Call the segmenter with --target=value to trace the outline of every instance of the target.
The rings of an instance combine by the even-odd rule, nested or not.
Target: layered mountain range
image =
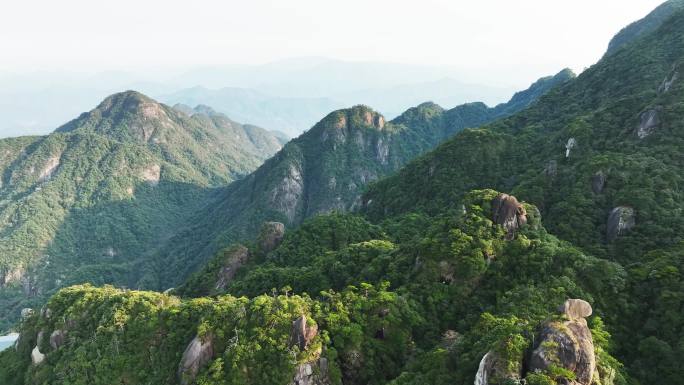
[[[369,107],[359,106],[331,113],[303,135],[291,141],[249,175],[216,189],[213,178],[190,180],[191,186],[203,186],[165,205],[158,199],[138,216],[175,214],[162,219],[176,228],[139,243],[140,257],[123,264],[60,261],[48,253],[34,265],[48,271],[81,270],[81,281],[164,289],[180,286],[162,293],[80,285],[58,290],[43,307],[22,310],[21,335],[16,347],[0,354],[0,382],[11,384],[43,383],[114,384],[394,384],[491,384],[572,385],[679,383],[684,376],[680,362],[684,324],[684,270],[682,205],[684,116],[684,10],[677,10],[678,1],[670,1],[617,35],[603,59],[575,78],[567,71],[542,80],[506,104],[492,108],[475,102],[446,111],[431,102],[419,105],[389,122]],[[157,149],[175,141],[164,135],[168,114],[184,119],[208,119],[201,109],[160,107],[164,115],[149,107],[120,125],[116,115],[96,110],[59,129],[55,135],[103,135],[117,142]],[[142,166],[130,202],[140,206],[138,194],[162,189],[164,182]],[[101,220],[72,222],[100,236],[123,233],[94,229]],[[29,153],[35,139],[18,138],[9,148]],[[185,170],[180,154],[167,160],[162,169]],[[125,100],[102,103],[115,111],[127,111]],[[49,162],[29,172],[38,182]],[[136,215],[123,209],[118,217],[127,222]],[[99,282],[85,272],[108,272]],[[61,238],[57,235],[44,250],[52,251]],[[75,244],[86,250],[93,236]],[[173,184],[168,194],[186,191]],[[110,211],[95,210],[98,219]],[[12,284],[2,295],[11,298]],[[107,259],[118,257],[105,248]]]

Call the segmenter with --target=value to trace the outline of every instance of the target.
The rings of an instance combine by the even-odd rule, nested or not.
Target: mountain
[[[163,241],[211,196],[213,188],[230,183],[253,170],[282,147],[280,140],[265,130],[254,126],[243,126],[209,110],[189,116],[133,91],[111,95],[94,109],[43,137],[23,137],[0,140],[0,286],[1,330],[17,319],[21,308],[41,303],[47,295],[62,286],[77,282],[112,283],[131,285],[128,279],[149,248]]]
[[[214,274],[203,277],[209,287],[223,281],[231,294],[199,298],[181,298],[165,293],[120,290],[110,287],[74,286],[59,291],[40,312],[26,312],[17,346],[0,354],[0,381],[8,385],[31,383],[146,384],[355,384],[458,384],[511,383],[525,379],[531,384],[554,384],[573,379],[575,384],[624,383],[624,372],[619,362],[608,353],[610,339],[599,317],[592,317],[592,304],[577,298],[587,298],[599,309],[621,285],[616,264],[586,255],[545,232],[533,206],[505,198],[527,212],[526,223],[512,235],[490,215],[501,194],[487,190],[473,191],[463,203],[465,209],[430,218],[418,215],[374,225],[357,216],[336,214],[314,217],[276,243],[261,241],[250,247],[236,245],[226,256],[225,265]],[[251,265],[234,276],[230,268],[240,259]],[[528,353],[534,360],[527,364]]]
[[[177,103],[192,105],[204,104],[212,106],[222,112],[240,121],[247,122],[266,127],[273,127],[285,132],[288,136],[297,136],[306,128],[311,127],[319,117],[332,110],[337,109],[343,106],[341,102],[322,97],[276,97],[251,89],[230,87],[213,90],[201,87],[186,88],[160,97],[161,100],[172,104]]]
[[[680,0],[669,0],[660,5],[645,17],[632,23],[621,30],[610,42],[605,56],[611,55],[622,47],[641,36],[647,34],[651,33],[660,27],[664,21],[671,17],[675,13],[684,9],[684,1]]]
[[[344,61],[327,58],[304,57],[277,61],[264,64],[197,68],[181,72],[162,68],[150,70],[124,71],[109,71],[92,74],[63,71],[52,72],[0,73],[0,138],[25,135],[45,134],[97,103],[109,95],[124,89],[135,89],[170,105],[181,103],[190,105],[203,104],[209,105],[238,121],[282,131],[294,138],[332,110],[365,102],[356,98],[362,95],[378,95],[365,103],[383,102],[380,110],[389,114],[398,113],[420,101],[432,99],[450,106],[473,100],[481,100],[491,104],[501,102],[511,95],[512,88],[489,85],[508,81],[489,77],[473,81],[470,73],[469,80],[472,84],[443,79],[463,79],[463,71],[455,68],[375,62]],[[385,112],[385,106],[392,107]]]
[[[457,207],[470,189],[487,187],[507,191],[538,206],[548,231],[580,247],[585,252],[621,264],[625,270],[626,290],[614,293],[612,301],[602,310],[608,327],[614,337],[618,356],[640,383],[678,383],[684,374],[676,358],[682,354],[684,319],[681,315],[684,221],[680,214],[684,209],[684,195],[679,187],[684,181],[682,149],[684,145],[682,65],[684,61],[684,11],[678,11],[651,32],[638,37],[581,74],[577,79],[549,92],[530,108],[511,117],[477,129],[466,130],[438,147],[435,151],[409,164],[398,173],[373,185],[363,199],[366,216],[378,220],[415,212],[435,214]]]
[[[574,77],[571,71],[565,69],[556,75],[540,79],[527,90],[515,94],[510,102],[490,108],[483,103],[472,103],[445,110],[433,103],[425,103],[409,110],[388,123],[384,117],[365,105],[332,112],[304,134],[288,143],[282,150],[247,177],[226,187],[217,200],[211,202],[190,221],[192,225],[177,234],[163,247],[154,253],[157,257],[141,280],[145,287],[164,289],[174,285],[195,270],[222,247],[233,241],[253,237],[263,221],[279,221],[294,227],[308,217],[333,211],[345,212],[359,207],[361,194],[368,183],[390,174],[412,159],[433,148],[447,138],[467,127],[475,127],[525,108],[540,96],[554,87]]]
[[[249,176],[217,192],[216,227],[225,227],[252,198],[281,196],[270,209],[285,221],[304,220],[298,228],[287,231],[283,223],[267,222],[256,239],[222,249],[207,265],[180,288],[163,294],[84,285],[62,289],[39,311],[25,310],[18,345],[0,354],[0,381],[11,385],[30,383],[271,384],[362,385],[474,384],[586,385],[609,384],[674,384],[682,382],[683,278],[682,164],[684,87],[679,75],[684,63],[684,13],[676,12],[655,30],[639,36],[574,79],[563,81],[523,110],[480,127],[455,130],[453,137],[428,153],[408,162],[398,173],[374,183],[361,199],[348,188],[356,170],[382,171],[424,144],[409,140],[430,131],[442,136],[448,121],[477,120],[483,105],[467,105],[453,113],[428,103],[406,112],[400,121],[385,122],[381,115],[363,106],[332,113]],[[313,215],[337,206],[315,199],[319,190],[359,208],[360,212]],[[231,204],[234,189],[242,189],[246,204]],[[213,296],[195,298],[174,296],[178,293]],[[206,243],[197,237],[185,236],[185,242]],[[327,183],[306,184],[310,175]],[[178,275],[169,258],[163,267]],[[393,153],[395,146],[405,146],[407,152]],[[306,158],[311,148],[319,150],[315,157]],[[365,161],[380,160],[371,169]]]
[[[405,110],[426,100],[431,100],[437,104],[450,108],[474,100],[478,100],[489,105],[497,104],[504,99],[503,94],[507,97],[516,90],[500,87],[494,87],[478,84],[471,84],[452,78],[447,77],[423,82],[415,82],[376,88],[368,88],[332,95],[334,99],[342,101],[346,104],[359,103],[372,106],[386,116],[393,118],[399,115]]]

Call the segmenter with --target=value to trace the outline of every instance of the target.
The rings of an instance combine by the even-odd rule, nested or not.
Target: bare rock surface
[[[581,320],[592,315],[592,308],[590,304],[584,300],[578,299],[568,299],[558,310],[565,315],[568,319],[573,320]]]
[[[264,253],[268,253],[274,250],[279,246],[282,241],[285,234],[285,224],[278,222],[266,222],[262,225],[258,240],[258,246],[260,250]]]
[[[639,124],[637,128],[637,135],[639,139],[643,139],[649,136],[659,127],[661,123],[659,109],[657,108],[651,108],[641,113],[639,119]]]
[[[218,290],[224,290],[234,277],[238,269],[248,262],[250,254],[249,251],[244,245],[237,245],[233,246],[224,259],[223,266],[219,271],[215,288]]]
[[[636,211],[631,207],[623,206],[616,207],[610,212],[607,223],[607,238],[609,242],[614,241],[619,236],[624,234],[635,226],[636,222]]]
[[[527,214],[525,209],[523,206],[514,196],[503,193],[500,193],[492,202],[492,219],[495,223],[503,226],[507,233],[507,239],[513,239],[517,230],[527,223]]]
[[[65,330],[60,329],[56,329],[51,333],[50,338],[50,344],[53,349],[57,349],[64,345],[66,341],[66,337],[67,333]]]
[[[591,306],[585,301],[577,299],[569,299],[561,306],[560,310],[569,319],[565,321],[552,321],[545,324],[542,329],[529,361],[529,371],[545,371],[555,366],[559,366],[573,372],[576,378],[572,384],[581,385],[591,385],[596,368],[596,361],[592,336],[584,317],[591,315],[592,311]]]
[[[188,345],[184,352],[179,365],[178,374],[179,380],[182,385],[188,385],[193,383],[199,371],[209,363],[213,357],[213,345],[212,338],[206,335],[204,339],[197,335]]]
[[[306,315],[302,315],[292,323],[291,340],[291,344],[294,346],[298,346],[301,351],[305,350],[313,339],[317,336],[318,329],[317,325],[307,325],[307,319]]]

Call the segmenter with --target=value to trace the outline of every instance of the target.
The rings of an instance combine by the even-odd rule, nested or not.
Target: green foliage
[[[48,136],[0,140],[0,279],[0,330],[6,330],[18,318],[21,307],[38,307],[60,287],[85,282],[96,284],[110,283],[130,287],[162,288],[166,284],[160,281],[158,271],[166,266],[144,266],[148,253],[158,247],[173,233],[186,224],[190,216],[215,198],[211,187],[228,183],[251,171],[281,146],[274,140],[269,142],[266,130],[252,127],[248,137],[242,126],[221,115],[185,115],[133,91],[111,96],[95,109],[73,121]]]
[[[627,42],[572,81],[548,93],[527,109],[513,116],[479,128],[465,130],[430,153],[411,162],[398,173],[372,185],[364,196],[364,211],[371,221],[386,221],[393,216],[418,215],[433,216],[448,210],[458,210],[472,189],[489,188],[506,191],[537,206],[549,232],[579,248],[561,251],[574,256],[580,250],[601,259],[578,259],[578,267],[564,267],[544,254],[556,248],[519,237],[515,242],[523,249],[530,246],[542,249],[522,256],[524,263],[510,266],[509,277],[527,276],[529,284],[507,291],[499,288],[497,297],[520,306],[544,292],[557,297],[578,292],[580,281],[585,295],[591,295],[615,341],[613,351],[630,373],[643,383],[676,382],[684,376],[683,368],[674,362],[681,354],[684,326],[682,314],[682,246],[684,230],[684,192],[677,187],[684,184],[682,149],[684,145],[683,103],[684,17],[680,0],[666,3],[644,21],[631,26]],[[611,242],[607,235],[609,213],[617,206],[628,206],[636,211],[636,226]],[[637,134],[643,111],[657,111],[659,123],[651,135],[641,139]],[[532,271],[553,272],[555,282],[539,287],[540,277],[530,275]],[[595,191],[592,182],[599,175],[605,176],[605,185]],[[578,143],[567,157],[565,147],[571,137]],[[676,72],[679,76],[666,91],[660,86],[673,78]],[[624,284],[625,291],[610,291]],[[536,269],[526,269],[532,263],[538,264]],[[506,260],[497,256],[495,264]],[[497,271],[489,265],[487,272]]]

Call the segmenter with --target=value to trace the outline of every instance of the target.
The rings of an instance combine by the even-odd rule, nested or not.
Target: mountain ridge
[[[232,242],[253,237],[264,221],[279,221],[288,226],[296,226],[309,216],[334,211],[346,212],[361,207],[361,193],[369,182],[390,174],[412,159],[437,145],[443,140],[467,127],[473,127],[509,114],[534,102],[536,98],[558,85],[575,77],[570,70],[562,70],[556,75],[542,78],[526,91],[516,94],[511,105],[503,104],[491,108],[482,103],[472,103],[445,110],[433,103],[424,103],[387,122],[383,116],[369,107],[361,105],[332,112],[303,134],[287,143],[281,151],[244,179],[223,189],[216,201],[211,202],[191,221],[195,224],[174,236],[168,244],[155,252],[156,260],[144,274],[156,282],[174,282],[194,271],[212,255]],[[172,273],[165,272],[170,264]],[[191,238],[194,242],[183,242]],[[167,257],[175,259],[171,263]],[[161,290],[167,287],[156,287]]]
[[[9,322],[16,320],[22,307],[30,307],[64,284],[84,281],[130,285],[127,277],[144,254],[144,250],[160,242],[212,194],[213,189],[239,178],[255,168],[281,147],[280,141],[259,127],[245,128],[221,115],[187,117],[136,92],[129,91],[111,96],[95,108],[47,136],[0,140],[0,306],[5,310],[0,318],[0,328],[6,328]]]

